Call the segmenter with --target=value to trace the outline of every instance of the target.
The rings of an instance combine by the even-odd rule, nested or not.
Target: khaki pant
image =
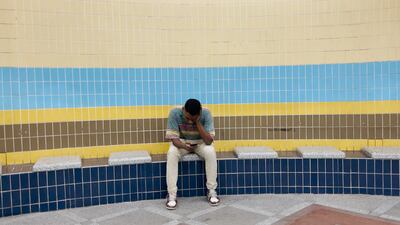
[[[179,149],[171,143],[167,156],[167,180],[168,192],[170,196],[176,197],[177,190],[178,168],[178,163],[181,158],[185,155],[191,153],[184,149]],[[211,191],[215,191],[217,184],[216,177],[217,179],[217,166],[216,153],[214,147],[211,145],[206,145],[202,143],[195,149],[195,153],[205,160],[207,182],[206,183],[207,189]]]

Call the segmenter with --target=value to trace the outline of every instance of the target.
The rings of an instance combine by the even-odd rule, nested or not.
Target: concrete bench
[[[190,153],[185,155],[184,155],[181,160],[182,161],[189,161],[204,160],[195,153]]]
[[[148,163],[152,162],[152,159],[150,155],[147,151],[131,151],[127,152],[115,152],[110,155],[108,162],[109,165],[122,165],[133,164]]]
[[[258,146],[260,147],[235,147],[234,149],[235,155],[236,153],[237,158],[242,159],[249,159],[268,158],[277,158],[278,156],[277,152],[272,149],[273,148],[262,146]]]
[[[365,147],[361,149],[366,155],[372,158],[379,159],[400,159],[400,147]]]
[[[328,146],[303,146],[297,148],[298,153],[304,158],[345,158],[345,153],[341,151],[334,147]]]
[[[78,156],[63,156],[59,157],[45,157],[41,158],[35,163],[33,167],[33,171],[46,171],[55,170],[66,169],[77,168],[81,168],[82,166],[81,158]]]

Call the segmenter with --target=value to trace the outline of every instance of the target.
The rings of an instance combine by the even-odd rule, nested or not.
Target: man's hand
[[[174,145],[175,146],[178,148],[184,149],[190,152],[194,152],[196,147],[198,146],[196,145],[192,145],[188,143],[184,143],[177,138],[175,139],[173,139],[172,142]]]
[[[203,126],[200,122],[200,117],[198,118],[197,119],[195,123],[197,130],[198,130],[201,137],[206,145],[210,145],[213,141],[213,137],[208,133],[205,130]]]
[[[188,143],[185,143],[185,149],[190,152],[194,152],[196,147],[198,146],[196,145],[192,145]]]
[[[192,120],[192,121],[194,124],[198,124],[200,121],[201,115],[200,117],[201,114],[194,116]]]

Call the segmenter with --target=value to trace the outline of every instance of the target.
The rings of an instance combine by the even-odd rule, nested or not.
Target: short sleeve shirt
[[[177,138],[186,140],[191,141],[201,141],[202,139],[199,133],[195,124],[191,123],[185,119],[184,114],[182,108],[175,108],[170,111],[168,119],[167,129],[166,134],[166,138],[170,140]],[[201,112],[200,118],[200,122],[203,126],[206,132],[208,132],[211,136],[215,137],[215,131],[213,121],[211,114],[209,110],[204,107]]]

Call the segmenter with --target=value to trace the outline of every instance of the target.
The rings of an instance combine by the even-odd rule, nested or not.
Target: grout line
[[[148,207],[144,208],[146,211],[163,216],[169,218],[169,219],[178,220],[182,218],[182,216],[180,215],[175,214],[170,212],[163,208],[163,209],[158,208],[153,206]]]
[[[311,205],[312,205],[312,203],[306,202],[302,203],[301,203],[293,206],[281,212],[280,215],[284,216],[288,216],[307,207]]]
[[[100,217],[90,220],[93,222],[100,222],[110,219],[120,216],[124,215],[125,214],[133,212],[139,210],[137,208],[131,209],[130,209],[115,213],[110,214]]]
[[[211,207],[204,210],[203,210],[196,212],[193,213],[186,216],[188,218],[192,219],[196,217],[198,217],[205,214],[215,211],[219,209],[221,209],[227,206],[225,205],[221,205],[217,207]]]
[[[383,214],[388,211],[400,202],[400,200],[395,200],[391,201],[387,201],[386,203],[386,201],[370,213],[371,215],[378,216],[382,214]]]
[[[237,203],[230,205],[232,207],[249,212],[250,212],[263,215],[270,217],[276,215],[273,213],[268,211],[264,211],[259,209],[253,208],[249,208],[248,206],[240,205],[238,204],[240,203]]]

